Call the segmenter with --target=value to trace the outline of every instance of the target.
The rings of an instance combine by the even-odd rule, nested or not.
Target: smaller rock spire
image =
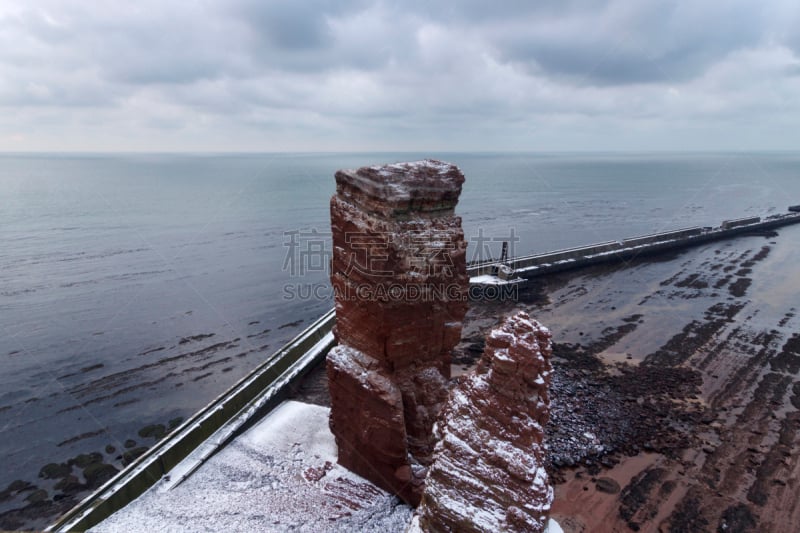
[[[507,318],[487,336],[485,349],[478,367],[452,391],[434,431],[438,440],[426,482],[418,517],[421,530],[428,532],[458,531],[463,532],[504,531],[543,532],[546,527],[553,494],[544,465],[543,428],[549,417],[548,389],[551,375],[551,335],[548,329],[523,312]]]

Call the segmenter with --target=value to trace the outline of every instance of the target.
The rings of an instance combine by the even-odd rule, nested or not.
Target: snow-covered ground
[[[89,531],[105,533],[236,531],[282,532],[286,531],[325,532],[380,531],[390,533],[402,533],[408,530],[412,516],[411,508],[369,482],[336,464],[336,444],[328,426],[329,408],[288,400],[280,405],[259,423],[208,460],[190,476],[177,485],[167,477],[161,480],[137,499]],[[551,520],[546,533],[563,533],[558,524]],[[191,453],[183,462],[194,463],[196,458]],[[188,470],[178,465],[174,471]]]
[[[175,486],[166,479],[160,481],[136,500],[91,530],[96,532],[211,531],[373,531],[404,532],[411,518],[412,510],[397,499],[336,464],[336,445],[328,427],[329,408],[291,401],[282,404],[257,425],[213,456],[183,482]]]

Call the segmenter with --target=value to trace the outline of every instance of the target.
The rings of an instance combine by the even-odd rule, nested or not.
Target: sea
[[[456,163],[467,176],[457,213],[463,218],[469,261],[499,256],[502,241],[509,242],[511,256],[555,250],[693,226],[716,226],[726,219],[784,213],[791,204],[800,204],[800,153],[296,153],[216,155],[128,154],[0,154],[0,491],[16,479],[29,482],[57,494],[42,467],[94,451],[120,467],[123,452],[152,445],[162,432],[153,428],[175,426],[215,398],[332,306],[327,267],[330,255],[329,208],[336,169],[429,158]],[[0,514],[20,502],[0,500]]]

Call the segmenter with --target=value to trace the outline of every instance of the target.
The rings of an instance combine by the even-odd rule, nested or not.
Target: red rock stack
[[[549,417],[548,390],[551,372],[551,334],[547,329],[523,312],[507,319],[488,336],[482,358],[476,370],[451,393],[435,431],[439,439],[419,509],[419,526],[426,532],[452,531],[467,532],[500,531],[543,532],[546,526],[553,494],[544,466],[543,428]]]
[[[465,176],[453,165],[431,160],[336,172],[337,190],[330,203],[333,244],[331,279],[335,292],[337,346],[328,355],[327,366],[331,399],[331,428],[338,446],[340,464],[416,506],[419,500],[434,446],[432,427],[447,396],[451,351],[459,341],[468,298],[468,279],[465,259],[466,247],[460,218],[454,212]]]

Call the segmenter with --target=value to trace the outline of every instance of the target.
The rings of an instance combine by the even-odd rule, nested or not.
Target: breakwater
[[[735,237],[741,235],[768,232],[780,227],[800,222],[800,212],[791,212],[763,218],[751,217],[723,221],[719,227],[695,227],[646,235],[539,254],[522,256],[502,260],[486,261],[469,265],[468,270],[472,284],[495,284],[499,282],[520,282],[537,276],[609,262],[627,261],[642,256],[699,245],[709,242]]]

